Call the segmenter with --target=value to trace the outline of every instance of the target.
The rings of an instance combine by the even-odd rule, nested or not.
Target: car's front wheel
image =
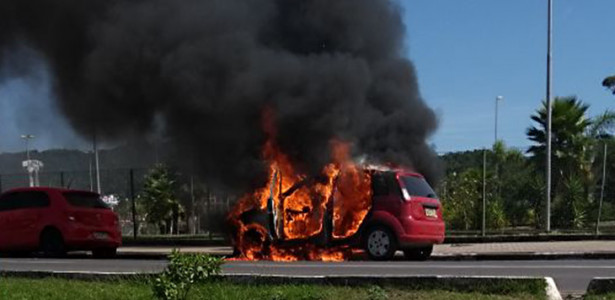
[[[404,255],[406,259],[410,260],[414,260],[423,261],[428,259],[431,255],[433,250],[433,246],[431,245],[429,246],[418,248],[413,248],[404,250]]]
[[[369,229],[366,236],[364,248],[371,260],[390,260],[394,255],[397,249],[397,241],[395,236],[392,231],[387,228],[383,226],[374,226]]]
[[[44,257],[61,257],[66,254],[66,250],[63,239],[62,235],[58,230],[51,228],[46,228],[42,233],[40,239],[40,249]]]

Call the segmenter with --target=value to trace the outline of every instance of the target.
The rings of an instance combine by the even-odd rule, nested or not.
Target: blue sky
[[[423,96],[429,105],[436,110],[440,118],[440,129],[431,139],[439,152],[468,149],[490,146],[494,140],[495,97],[499,95],[504,96],[504,101],[500,103],[498,135],[508,146],[525,147],[530,144],[525,137],[525,129],[531,125],[530,116],[546,96],[546,60],[547,0],[541,0],[416,0],[402,2],[405,9],[404,16],[408,33],[408,55],[415,63]],[[615,107],[615,97],[607,92],[600,83],[608,75],[615,74],[615,40],[612,35],[615,24],[615,0],[554,0],[553,95],[558,96],[575,95],[590,105],[590,116]]]
[[[499,137],[510,146],[526,148],[529,144],[525,137],[525,129],[531,125],[529,117],[545,97],[546,55],[546,0],[400,0],[404,9],[404,17],[407,27],[407,54],[415,63],[423,96],[426,101],[437,113],[440,119],[440,127],[431,140],[439,152],[472,149],[489,146],[493,143],[495,96],[505,96],[499,111]],[[554,0],[554,77],[553,92],[555,96],[576,95],[591,105],[590,116],[615,107],[615,97],[607,92],[600,84],[604,77],[615,73],[615,38],[611,37],[615,25],[615,0]],[[0,127],[0,152],[23,150],[23,142],[19,140],[19,133],[31,133],[37,135],[32,146],[61,148],[84,147],[89,143],[80,140],[59,116],[49,100],[51,93],[46,72],[40,70],[31,76],[9,80],[0,85],[0,117],[3,121]],[[23,113],[26,107],[30,107],[30,113]],[[50,135],[49,127],[57,128]]]

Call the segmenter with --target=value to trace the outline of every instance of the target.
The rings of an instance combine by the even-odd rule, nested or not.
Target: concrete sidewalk
[[[545,259],[568,258],[604,258],[615,259],[615,241],[594,241],[534,242],[496,243],[464,244],[450,244],[436,245],[432,256],[433,260],[464,259]],[[165,257],[175,248],[170,246],[129,246],[118,248],[118,255],[126,256]],[[232,255],[232,248],[223,246],[208,246],[204,247],[192,246],[180,246],[176,248],[183,252],[204,253],[215,255],[228,256]]]

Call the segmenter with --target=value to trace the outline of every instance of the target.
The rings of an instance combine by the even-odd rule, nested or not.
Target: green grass
[[[333,299],[356,300],[420,299],[448,299],[452,300],[463,299],[473,300],[492,299],[541,299],[545,297],[540,293],[534,292],[532,288],[496,293],[462,292],[455,292],[435,289],[431,290],[417,290],[395,286],[369,286],[359,287],[337,286],[303,285],[247,285],[219,281],[197,286],[191,291],[190,299],[240,299],[251,300],[255,299],[276,300],[294,299],[305,300]],[[0,278],[0,299],[85,299],[154,299],[150,287],[145,280],[105,281],[83,281],[48,278],[44,279]]]
[[[0,299],[18,299],[22,300],[31,299],[47,299],[51,300],[70,299],[106,299],[111,300],[118,299],[152,299],[152,294],[148,285],[143,281],[124,281],[102,282],[84,281],[57,279],[33,279],[11,278],[0,278]]]
[[[609,293],[611,294],[595,295],[588,295],[584,297],[584,300],[615,300],[615,293]]]
[[[615,300],[615,293],[606,293],[608,294],[593,295],[589,295],[585,296],[584,300]]]

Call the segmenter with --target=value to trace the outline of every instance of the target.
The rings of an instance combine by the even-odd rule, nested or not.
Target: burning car
[[[236,216],[238,225],[234,229],[234,243],[237,254],[249,259],[296,260],[341,260],[347,258],[353,249],[362,248],[372,260],[387,260],[392,258],[397,250],[402,250],[408,259],[424,260],[430,257],[434,244],[442,243],[444,236],[444,225],[441,205],[434,191],[420,174],[408,171],[377,167],[358,167],[354,165],[332,169],[325,168],[324,175],[303,178],[290,185],[284,183],[284,177],[280,170],[274,170],[268,188],[256,196],[264,200],[265,205],[256,205]]]

